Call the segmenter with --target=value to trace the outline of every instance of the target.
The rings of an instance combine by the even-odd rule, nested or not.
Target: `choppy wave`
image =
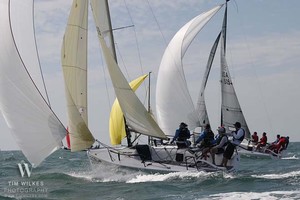
[[[296,177],[300,176],[300,171],[294,171],[290,172],[281,174],[273,174],[257,175],[252,175],[252,177],[257,178],[272,179],[284,179],[292,177]]]
[[[295,155],[294,155],[290,157],[285,157],[281,159],[288,160],[298,160],[299,158]]]
[[[45,160],[41,165],[33,169],[30,177],[21,177],[17,164],[25,158],[21,152],[14,151],[6,152],[0,152],[0,199],[7,197],[6,193],[3,193],[4,189],[14,187],[9,185],[9,181],[41,181],[49,191],[45,199],[62,199],[66,198],[73,199],[83,199],[94,200],[97,196],[101,199],[182,199],[190,200],[201,199],[260,199],[264,200],[283,199],[300,199],[300,164],[299,159],[300,145],[296,144],[291,147],[290,153],[287,158],[277,160],[265,159],[245,158],[241,159],[240,168],[237,173],[211,172],[212,173],[199,172],[152,173],[109,165],[101,164],[95,167],[91,166],[85,152],[73,153],[65,151],[58,151]]]
[[[204,179],[211,177],[212,177],[217,173],[198,172],[171,172],[173,173],[164,174],[160,174],[158,173],[154,174],[138,175],[135,177],[125,182],[130,183],[151,182],[155,182],[171,180],[176,179],[189,179],[193,178]]]
[[[207,199],[216,199],[229,200],[236,199],[251,200],[255,199],[268,200],[276,200],[281,199],[279,200],[287,199],[285,200],[292,199],[300,199],[300,191],[298,190],[294,191],[278,191],[264,192],[258,193],[260,192],[237,192],[223,193],[219,194],[209,195],[209,198],[204,198]]]

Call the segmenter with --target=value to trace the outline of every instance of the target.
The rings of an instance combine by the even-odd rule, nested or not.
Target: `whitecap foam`
[[[219,199],[226,200],[237,199],[250,200],[254,199],[267,200],[278,200],[278,199],[282,200],[299,199],[300,197],[300,191],[296,191],[278,191],[264,192],[258,193],[260,192],[237,192],[223,193],[210,195],[208,199]]]
[[[281,159],[288,160],[298,160],[299,158],[295,155],[294,155],[290,157],[284,157]]]
[[[257,175],[250,175],[253,177],[257,178],[272,179],[283,179],[291,177],[300,176],[300,171],[292,171],[292,172],[281,174],[273,174]]]
[[[138,175],[134,178],[133,178],[125,182],[127,183],[131,183],[150,182],[157,182],[169,180],[178,179],[189,179],[194,178],[201,179],[206,179],[207,177],[211,177],[217,175],[217,173],[209,172],[211,173],[205,172],[190,172],[186,171],[188,172],[173,172],[165,174],[160,174],[158,173],[154,174],[150,174]]]

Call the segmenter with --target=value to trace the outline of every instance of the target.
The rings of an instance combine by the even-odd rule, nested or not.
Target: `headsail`
[[[87,100],[87,44],[88,12],[88,0],[84,0],[78,1],[74,0],[72,6],[69,17],[67,26],[64,37],[61,54],[62,60],[62,65],[65,83],[65,92],[67,101],[68,117],[69,123],[68,123],[71,145],[71,151],[79,151],[91,147],[95,140],[88,127]]]
[[[119,104],[118,99],[116,99],[112,107],[111,111],[109,124],[110,132],[110,140],[112,145],[114,145],[121,144],[122,139],[126,137],[125,127],[124,118],[122,111]],[[141,84],[147,77],[149,75],[143,75],[134,80],[130,82],[130,86],[134,92],[135,91],[138,90],[137,89]]]
[[[242,111],[235,91],[233,85],[229,71],[228,66],[226,59],[226,38],[227,16],[227,7],[226,7],[223,24],[222,30],[221,45],[221,88],[222,102],[221,109],[222,125],[223,125],[228,128],[229,127],[234,127],[233,123],[238,122],[240,122],[243,129],[245,130],[246,134],[245,138],[250,138],[250,132],[248,127],[244,116]]]
[[[179,123],[183,121],[189,125],[190,129],[194,129],[195,127],[200,126],[198,115],[196,114],[194,105],[188,90],[183,68],[182,60],[186,51],[190,44],[197,34],[212,17],[220,10],[223,5],[219,5],[208,11],[199,15],[190,21],[179,30],[173,38],[166,49],[161,62],[158,75],[156,90],[156,103],[157,119],[163,131],[168,134],[173,134]]]
[[[205,96],[204,94],[206,86],[210,72],[214,58],[218,45],[221,34],[221,32],[217,37],[212,48],[210,52],[210,55],[207,63],[206,68],[202,82],[202,83],[198,99],[196,108],[196,112],[198,115],[199,120],[201,128],[202,127],[206,126],[205,125],[210,123],[209,120],[207,111],[206,106],[205,100]]]
[[[62,124],[50,108],[35,84],[30,74],[32,71],[27,69],[27,65],[34,65],[38,63],[35,43],[33,25],[33,0],[22,1],[10,0],[2,0],[0,4],[0,11],[1,15],[0,22],[0,34],[1,32],[0,42],[0,107],[7,124],[17,143],[26,157],[33,166],[37,166],[50,154],[62,146],[62,139],[64,138],[66,130]],[[29,38],[28,42],[22,42],[14,37],[20,35],[24,38]],[[23,26],[16,28],[22,20]],[[23,53],[30,50],[30,54]]]

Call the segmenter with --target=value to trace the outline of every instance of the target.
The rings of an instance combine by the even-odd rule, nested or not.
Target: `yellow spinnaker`
[[[126,137],[125,126],[124,122],[123,113],[121,109],[117,97],[114,102],[111,110],[109,124],[110,140],[112,145],[116,145],[121,144],[122,139]],[[131,82],[130,81],[130,86],[134,92],[135,91],[138,90],[137,89],[146,78],[149,75],[144,75],[140,77],[139,77]]]

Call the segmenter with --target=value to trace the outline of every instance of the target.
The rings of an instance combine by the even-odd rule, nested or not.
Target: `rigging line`
[[[161,28],[155,15],[151,6],[149,2],[149,0],[146,0],[150,9],[151,12],[158,27],[159,31],[161,34],[163,38],[163,40],[165,44],[166,48],[168,43],[163,33]]]
[[[37,46],[35,29],[34,16],[34,4],[35,6],[34,1],[32,4],[33,8],[32,10],[33,14],[32,12],[33,16],[32,14],[33,18],[33,31],[34,35],[35,47],[36,49],[38,62],[41,76],[45,92],[47,101],[48,101],[49,107],[51,107],[50,101],[46,86],[44,77],[40,61],[39,54]]]
[[[117,43],[115,43],[115,46],[117,50],[117,52],[121,60],[125,70],[126,74],[129,79],[130,80],[131,80],[130,76],[128,72],[127,68],[122,55]]]
[[[133,27],[134,33],[136,44],[138,56],[139,61],[142,74],[144,74],[143,66],[142,64],[140,50],[138,40],[136,30],[134,25]],[[131,15],[129,9],[127,5],[126,0],[124,0],[124,3],[128,13],[130,19],[132,24],[135,24]],[[146,88],[145,89],[146,91]]]
[[[245,43],[248,52],[249,58],[250,56],[250,61],[251,69],[253,69],[254,75],[257,81],[254,81],[257,85],[259,91],[259,95],[258,95],[260,99],[263,104],[263,106],[267,116],[267,120],[270,128],[273,133],[274,131],[270,118],[270,115],[267,108],[266,103],[264,99],[265,99],[264,93],[263,93],[261,85],[261,81],[258,76],[256,69],[254,66],[253,59],[253,54],[250,50],[248,39],[246,36],[245,31],[245,27],[242,18],[239,18],[241,23],[241,25],[240,25],[244,38],[246,45]],[[237,7],[237,13],[238,11],[238,5]]]

